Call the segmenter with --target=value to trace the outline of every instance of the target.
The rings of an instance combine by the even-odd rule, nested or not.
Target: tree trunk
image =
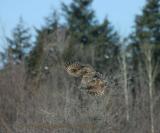
[[[125,97],[126,111],[126,118],[128,122],[129,120],[129,101],[128,94],[127,81],[127,70],[126,57],[125,53],[123,53],[122,58],[123,74],[124,78],[123,76],[124,82],[124,91]]]
[[[151,133],[154,133],[154,119],[153,104],[153,83],[152,68],[151,59],[150,57],[148,61],[149,61],[148,67],[148,71],[149,85],[149,90],[150,104],[150,112],[151,126]]]

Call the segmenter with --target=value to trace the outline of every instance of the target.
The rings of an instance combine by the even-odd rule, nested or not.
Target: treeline
[[[134,28],[131,34],[127,38],[123,39],[122,38],[111,23],[107,17],[100,23],[96,17],[94,11],[91,7],[93,0],[73,0],[70,5],[62,4],[63,16],[62,16],[55,10],[45,19],[46,24],[39,29],[35,28],[36,33],[35,42],[32,41],[32,35],[29,29],[25,24],[22,18],[20,18],[19,22],[13,30],[11,37],[6,37],[6,40],[8,47],[5,52],[1,54],[3,66],[0,72],[1,76],[0,77],[2,81],[6,75],[9,79],[9,73],[12,69],[18,72],[24,79],[24,83],[22,86],[24,93],[28,94],[25,98],[27,106],[32,108],[32,111],[27,110],[28,116],[39,108],[40,101],[44,98],[47,100],[43,101],[46,109],[53,109],[57,106],[64,109],[64,122],[69,121],[74,123],[76,118],[83,122],[86,118],[89,122],[98,124],[98,128],[93,130],[87,130],[87,132],[105,132],[107,131],[115,133],[126,132],[147,133],[159,133],[160,129],[158,125],[160,121],[160,109],[159,105],[160,99],[160,32],[160,0],[147,0],[140,15],[136,15],[135,19]],[[89,105],[93,99],[88,98],[79,92],[75,92],[75,84],[79,82],[71,79],[65,80],[68,78],[63,70],[63,64],[69,61],[77,61],[90,64],[97,70],[104,74],[105,77],[113,91],[113,95],[110,96],[112,100],[108,100],[108,95],[102,99],[94,99],[96,103],[93,108]],[[76,111],[81,110],[82,112],[84,106],[89,110],[91,107],[95,112],[96,116],[85,116],[78,113]],[[31,123],[33,119],[38,121],[44,118],[41,116],[37,115],[32,118],[27,116],[20,121],[24,121],[29,118]],[[85,132],[85,130],[75,129],[77,130],[65,130],[61,132]],[[54,101],[51,105],[51,99],[50,92],[54,93]],[[61,17],[65,17],[65,23],[60,23]],[[55,101],[60,102],[61,100],[65,103],[59,106]],[[36,101],[30,105],[28,101],[33,102],[31,101],[36,97]],[[9,118],[17,112],[16,108],[14,113],[10,112]],[[62,94],[62,98],[58,97],[57,92],[59,95],[58,89]],[[2,109],[0,115],[4,113],[4,114],[8,111]],[[72,115],[67,112],[73,109],[74,111]],[[4,91],[1,86],[6,86],[1,83],[0,86],[2,92]],[[48,99],[44,96],[43,98],[42,93],[48,95]],[[24,116],[25,109],[20,110]],[[35,96],[38,92],[42,96]],[[71,105],[73,99],[75,105]],[[16,128],[12,129],[16,131],[20,131]],[[7,86],[8,90],[12,86]],[[52,107],[48,105],[48,100]],[[66,88],[61,90],[57,88]],[[26,76],[22,76],[22,72]],[[32,99],[28,98],[30,97],[35,97]],[[5,106],[3,102],[0,104]],[[22,79],[19,76],[18,80]],[[76,105],[76,102],[81,105]],[[97,107],[102,110],[97,110]],[[96,119],[101,117],[101,120]],[[73,120],[69,119],[70,116]],[[50,122],[56,122],[54,120]]]

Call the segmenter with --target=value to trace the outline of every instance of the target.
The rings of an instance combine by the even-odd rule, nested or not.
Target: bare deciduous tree
[[[148,43],[141,45],[141,50],[144,56],[144,60],[146,71],[147,81],[149,89],[149,93],[150,107],[150,112],[151,128],[151,133],[155,133],[154,120],[154,101],[155,95],[154,91],[155,93],[154,87],[155,89],[155,80],[159,72],[159,62],[155,60],[154,54],[155,50],[156,47],[152,44],[146,44]]]

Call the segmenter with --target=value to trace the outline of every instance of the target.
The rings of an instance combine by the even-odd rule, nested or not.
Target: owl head
[[[81,72],[82,68],[82,65],[81,65],[77,62],[73,63],[66,63],[65,65],[65,69],[68,73],[69,74],[72,76],[77,77],[83,76],[82,75],[82,70]]]

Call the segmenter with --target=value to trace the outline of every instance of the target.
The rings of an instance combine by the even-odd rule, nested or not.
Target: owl
[[[95,70],[92,66],[91,66],[87,64],[86,66],[86,64],[82,64],[77,62],[73,63],[69,63],[65,64],[65,69],[68,73],[70,75],[76,77],[80,77],[81,79],[81,86],[89,93],[87,94],[96,95],[103,95],[104,93],[105,87],[106,89],[106,84],[105,80],[103,80],[102,76],[103,75],[96,71]]]

